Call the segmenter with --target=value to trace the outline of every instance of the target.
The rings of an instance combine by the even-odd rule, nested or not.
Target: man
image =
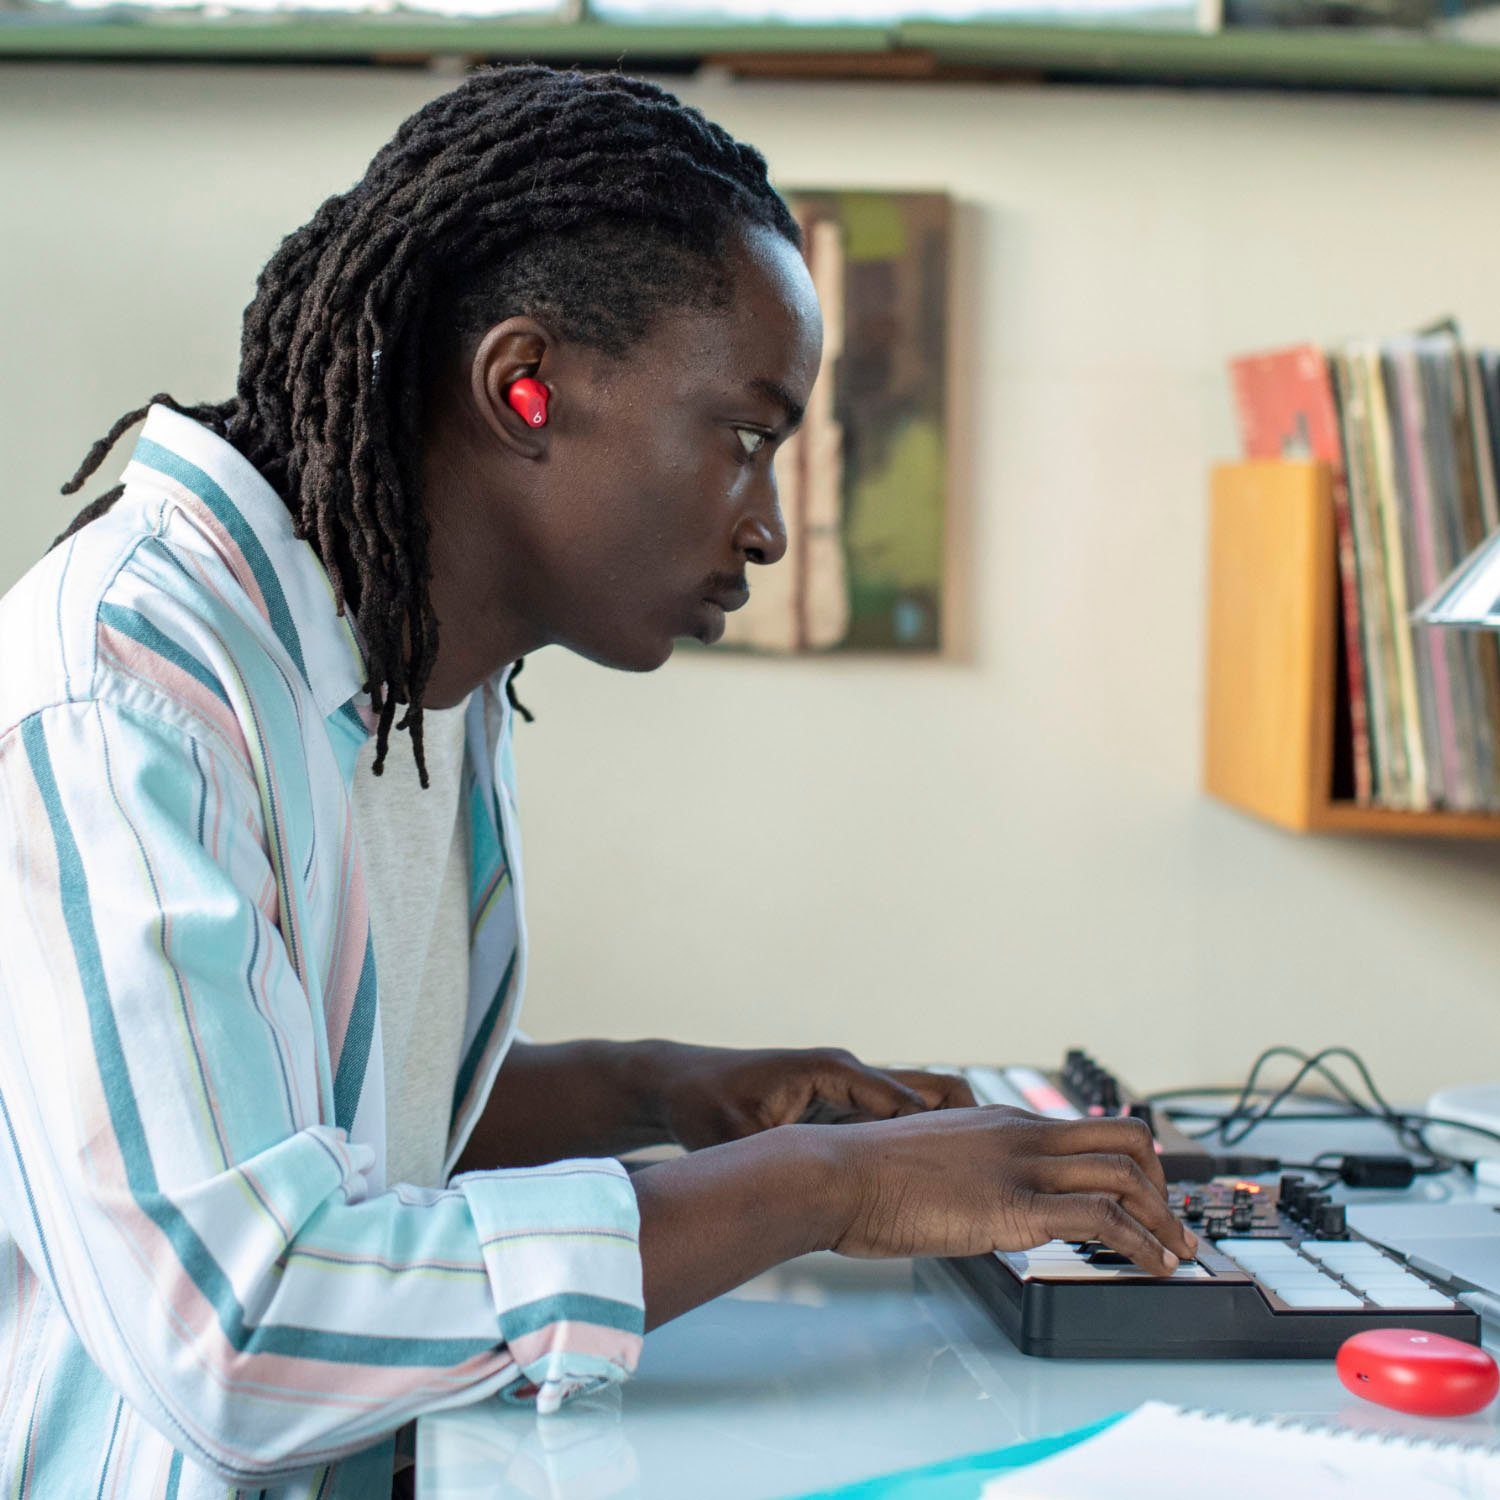
[[[0,683],[0,793],[12,838],[0,875],[0,1392],[0,1478],[38,1494],[356,1496],[384,1494],[413,1416],[498,1391],[550,1411],[576,1390],[629,1373],[644,1331],[788,1257],[820,1247],[857,1255],[969,1254],[1064,1236],[1099,1238],[1163,1273],[1194,1245],[1168,1212],[1148,1133],[1131,1120],[1051,1124],[1019,1112],[981,1109],[951,1080],[873,1070],[838,1052],[746,1054],[655,1043],[511,1047],[526,967],[512,759],[514,677],[525,654],[555,644],[627,671],[660,667],[682,634],[713,641],[746,592],[746,569],[783,555],[771,460],[805,407],[820,360],[820,319],[791,218],[754,152],[650,84],[527,67],[482,72],[406,121],[359,181],[280,245],[247,308],[236,397],[186,409],[167,396],[120,419],[67,488],[76,490],[130,424],[147,417],[125,475],[0,604],[14,666]],[[404,729],[431,812],[420,850],[382,840],[378,802],[351,818],[348,791],[362,757],[382,781],[392,731]],[[612,1154],[663,1139],[703,1148],[627,1176]],[[834,1129],[799,1123],[814,1112],[851,1121]],[[365,864],[385,905],[372,916]]]

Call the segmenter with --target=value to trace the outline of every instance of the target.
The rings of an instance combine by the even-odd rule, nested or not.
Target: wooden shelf
[[[652,62],[692,66],[717,58],[881,54],[891,49],[889,29],[876,26],[636,26],[601,23],[427,18],[418,15],[318,16],[204,16],[163,14],[138,21],[42,18],[29,14],[0,20],[0,57],[146,58],[316,61],[397,59],[415,61],[451,56],[643,67]]]
[[[1474,838],[1500,838],[1500,816],[1491,814],[1432,812],[1418,813],[1359,807],[1346,803],[1332,803],[1319,810],[1316,819],[1306,831],[1337,833],[1385,834],[1403,836]]]
[[[760,77],[1006,80],[1021,79],[1374,92],[1417,91],[1492,97],[1500,94],[1500,47],[1356,31],[1234,30],[1205,34],[1169,30],[951,23],[876,25],[670,25],[444,18],[415,15],[243,15],[161,14],[133,20],[106,13],[61,17],[43,11],[0,11],[0,58],[425,62],[438,57],[545,60],[554,62],[690,70],[706,64]]]
[[[1411,90],[1489,94],[1500,92],[1500,48],[1432,40],[1422,37],[1352,31],[1230,29],[1214,33],[1150,30],[1012,27],[999,25],[926,23],[904,25],[899,32],[906,46],[929,49],[941,62],[1019,69],[1029,67],[1049,75],[1104,80],[1376,91]]]
[[[1206,792],[1244,812],[1295,832],[1459,838],[1500,838],[1500,815],[1441,812],[1416,813],[1361,807],[1332,799],[1339,606],[1333,505],[1328,467],[1320,463],[1287,461],[1238,463],[1216,467],[1212,478],[1203,783]]]

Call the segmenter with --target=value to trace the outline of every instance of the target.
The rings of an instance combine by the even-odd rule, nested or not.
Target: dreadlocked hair
[[[482,69],[404,121],[352,189],[326,199],[308,223],[285,238],[262,271],[244,316],[236,396],[218,404],[183,405],[164,393],[153,399],[204,424],[239,449],[282,497],[330,576],[338,609],[354,609],[365,648],[368,690],[378,727],[374,772],[382,772],[392,728],[409,730],[421,785],[428,785],[423,746],[423,694],[438,648],[438,623],[430,603],[429,533],[420,491],[424,398],[442,361],[470,354],[487,328],[513,315],[534,316],[560,337],[623,358],[665,308],[724,306],[731,293],[727,249],[736,228],[757,224],[800,246],[798,224],[768,180],[764,157],[658,86],[616,73],[589,74],[523,64]],[[92,449],[62,493],[76,492],[146,407],[124,414]],[[58,541],[108,509],[124,487],[117,485],[82,510]]]

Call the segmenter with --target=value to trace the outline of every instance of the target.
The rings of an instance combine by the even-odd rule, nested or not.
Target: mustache
[[[737,573],[717,573],[707,578],[702,586],[703,596],[748,592],[748,584],[746,576],[742,571]]]

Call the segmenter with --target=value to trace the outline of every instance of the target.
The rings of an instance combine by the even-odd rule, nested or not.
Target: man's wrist
[[[793,1124],[765,1132],[760,1139],[782,1138],[794,1159],[797,1188],[812,1211],[807,1226],[809,1239],[803,1253],[832,1249],[843,1237],[856,1210],[858,1178],[852,1162],[859,1143],[860,1126],[854,1125],[836,1126]]]
[[[672,1056],[682,1045],[661,1039],[643,1039],[634,1041],[601,1044],[609,1050],[608,1065],[631,1126],[655,1144],[676,1141],[671,1126],[670,1089],[674,1071]]]
[[[646,1167],[633,1176],[641,1217],[640,1242],[645,1276],[647,1327],[652,1327],[770,1267],[807,1253],[831,1249],[845,1237],[856,1207],[849,1144],[860,1126],[832,1128],[806,1125],[790,1125]]]
[[[780,1127],[712,1150],[738,1153],[747,1172],[758,1216],[780,1220],[790,1239],[783,1247],[783,1258],[830,1249],[843,1237],[854,1209],[850,1163],[855,1128],[796,1124]]]
[[[615,1156],[673,1141],[667,1092],[674,1069],[669,1055],[675,1044],[655,1041],[627,1042],[591,1039],[557,1043],[516,1043],[455,1170],[459,1172],[539,1164],[574,1156]]]

